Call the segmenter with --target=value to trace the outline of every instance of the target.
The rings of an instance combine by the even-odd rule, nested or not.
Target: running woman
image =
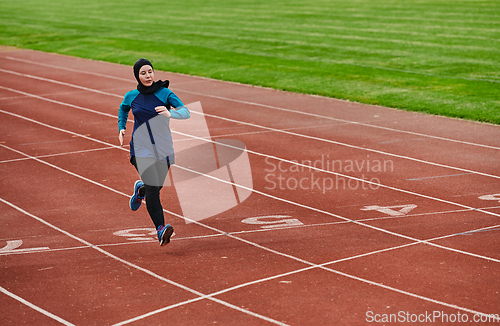
[[[174,231],[173,227],[169,224],[165,225],[163,210],[160,200],[160,192],[171,164],[174,164],[174,157],[173,144],[169,125],[170,119],[187,119],[191,116],[189,110],[173,92],[168,89],[169,81],[154,81],[154,71],[152,63],[145,59],[140,59],[133,65],[134,75],[138,83],[137,89],[127,92],[119,108],[118,117],[119,137],[120,145],[123,146],[123,140],[126,130],[126,123],[131,109],[134,117],[134,127],[130,143],[130,162],[136,169],[140,176],[141,180],[136,181],[134,185],[134,192],[129,201],[130,208],[134,211],[138,210],[145,197],[147,210],[156,228],[159,242],[161,246],[165,245],[170,242],[170,238]],[[147,134],[145,141],[142,135]],[[142,146],[143,143],[150,144]]]

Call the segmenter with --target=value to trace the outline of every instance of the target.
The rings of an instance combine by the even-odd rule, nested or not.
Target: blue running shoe
[[[129,203],[130,208],[134,211],[138,210],[142,203],[142,199],[144,199],[144,196],[140,196],[139,193],[139,191],[144,184],[143,183],[141,180],[139,180],[135,182],[134,187],[134,193],[131,197]]]
[[[169,224],[165,225],[167,226],[161,226],[157,229],[158,239],[161,247],[169,243],[170,242],[170,238],[172,235],[174,231],[174,228]]]

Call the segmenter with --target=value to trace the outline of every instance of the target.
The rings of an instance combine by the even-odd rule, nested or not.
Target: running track
[[[249,198],[221,214],[193,223],[185,223],[174,186],[163,188],[162,195],[167,221],[174,225],[176,233],[168,247],[159,247],[145,206],[132,213],[127,204],[137,174],[128,161],[128,147],[118,147],[116,112],[124,94],[135,87],[131,67],[24,50],[2,48],[0,55],[0,167],[1,171],[0,220],[0,324],[5,325],[348,325],[374,324],[386,316],[416,322],[443,324],[467,320],[472,324],[497,324],[487,315],[500,313],[500,127],[347,102],[157,71],[156,79],[170,79],[172,89],[185,103],[200,102],[213,140],[221,138],[240,139],[247,147],[254,189]],[[195,129],[192,135],[176,135],[178,143],[197,136]]]

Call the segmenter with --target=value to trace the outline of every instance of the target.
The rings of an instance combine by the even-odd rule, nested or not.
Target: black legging
[[[160,199],[160,191],[162,188],[163,183],[168,173],[170,165],[167,163],[156,162],[140,175],[141,179],[144,183],[144,193],[146,201],[146,206],[149,214],[156,228],[164,225],[164,217],[163,210]],[[135,156],[132,156],[130,160],[131,163],[139,173]]]

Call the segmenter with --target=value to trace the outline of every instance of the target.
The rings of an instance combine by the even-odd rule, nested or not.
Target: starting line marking
[[[360,210],[366,211],[373,210],[392,216],[404,216],[418,206],[414,204],[409,204],[407,205],[385,206],[371,205],[373,206],[366,206]]]
[[[33,248],[17,249],[23,244],[23,240],[14,240],[10,241],[7,241],[7,245],[0,249],[0,254],[15,253],[25,252],[34,251],[50,250],[50,248],[48,247],[39,247]]]
[[[153,228],[133,228],[135,229],[130,229],[117,231],[112,234],[116,236],[127,237],[127,240],[134,241],[142,241],[155,239],[151,237],[157,235],[156,230]]]
[[[243,220],[240,222],[247,224],[261,225],[260,227],[265,229],[276,228],[287,226],[299,226],[304,225],[302,222],[294,218],[289,218],[292,216],[286,215],[270,215],[268,216],[251,217]],[[266,219],[272,219],[270,220],[264,220]]]
[[[113,235],[118,236],[125,237],[130,241],[148,241],[157,240],[157,232],[155,228],[132,228],[134,229],[129,229],[117,231],[113,233]],[[175,232],[174,232],[171,237],[175,237]]]
[[[482,200],[495,200],[500,202],[500,193],[498,194],[485,195],[478,197],[478,198]]]

